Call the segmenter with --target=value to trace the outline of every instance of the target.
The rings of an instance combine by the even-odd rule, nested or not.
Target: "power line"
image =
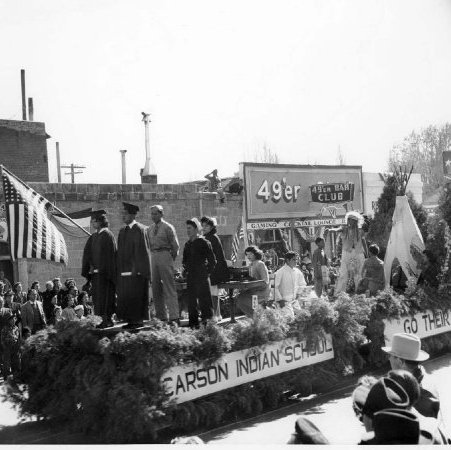
[[[62,165],[61,168],[66,168],[70,169],[70,172],[65,173],[65,175],[71,175],[71,183],[74,184],[75,182],[75,175],[77,174],[81,174],[84,172],[82,171],[75,171],[75,169],[83,169],[87,167],[85,166],[80,166],[72,163],[69,165]]]

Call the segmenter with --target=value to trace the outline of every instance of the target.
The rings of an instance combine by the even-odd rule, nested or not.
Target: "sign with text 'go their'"
[[[439,309],[434,311],[429,310],[410,316],[404,316],[397,320],[384,320],[385,330],[384,332],[386,345],[390,345],[393,334],[398,333],[411,333],[423,338],[451,331],[451,309]]]
[[[308,348],[306,341],[300,341],[292,337],[282,342],[273,343],[263,347],[256,347],[240,351],[228,353],[211,365],[193,364],[172,367],[162,375],[162,381],[171,399],[175,399],[176,403],[181,403],[249,382],[320,362],[333,359],[334,355],[331,336],[327,334],[325,339],[319,339],[314,348]]]

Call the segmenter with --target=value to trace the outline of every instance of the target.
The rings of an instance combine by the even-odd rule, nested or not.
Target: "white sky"
[[[21,120],[20,68],[26,69],[27,97],[34,97],[35,121],[44,121],[52,139],[48,140],[50,179],[56,181],[55,141],[60,141],[62,163],[74,162],[88,166],[84,174],[77,177],[78,182],[121,183],[120,148],[127,149],[127,183],[139,183],[139,170],[145,163],[144,134],[140,111],[152,113],[150,136],[152,157],[161,183],[181,182],[201,178],[215,167],[221,176],[234,175],[240,161],[252,159],[255,152],[265,144],[278,154],[282,163],[313,164],[336,164],[339,144],[348,164],[362,164],[364,171],[385,171],[389,149],[413,130],[432,124],[440,125],[451,119],[451,0],[310,0],[255,1],[175,0],[82,0],[0,0],[1,79],[0,98],[0,118]]]

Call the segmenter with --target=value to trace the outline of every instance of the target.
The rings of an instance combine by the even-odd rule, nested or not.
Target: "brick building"
[[[48,182],[49,178],[48,169],[47,144],[46,140],[50,137],[45,130],[45,124],[40,122],[19,121],[11,120],[0,120],[0,163],[6,167],[17,176],[25,181]]]
[[[151,224],[150,207],[154,204],[161,204],[164,208],[166,219],[175,226],[182,251],[187,240],[185,222],[189,218],[207,215],[216,217],[218,222],[218,233],[223,243],[226,257],[230,257],[232,240],[242,217],[242,197],[237,195],[227,195],[226,203],[222,204],[217,200],[216,194],[196,192],[195,185],[156,185],[144,184],[130,185],[82,184],[28,183],[31,187],[61,208],[65,213],[78,211],[88,208],[103,209],[107,211],[111,229],[116,237],[122,224],[121,219],[122,201],[133,203],[141,207],[136,220],[146,225]],[[57,276],[63,280],[69,277],[74,277],[80,286],[85,280],[80,276],[82,253],[87,238],[76,238],[65,235],[69,258],[69,263],[67,267],[57,263],[34,259],[21,259],[11,264],[8,254],[3,254],[4,261],[0,261],[0,265],[11,278],[22,281],[24,286],[30,286],[31,282],[36,279],[42,283]],[[176,267],[181,267],[181,254],[176,261]]]

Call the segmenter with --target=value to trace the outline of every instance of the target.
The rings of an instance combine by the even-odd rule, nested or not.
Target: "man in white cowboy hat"
[[[397,333],[392,336],[391,346],[382,347],[382,350],[389,355],[390,364],[393,370],[399,369],[409,371],[417,380],[420,386],[420,398],[415,405],[416,410],[424,416],[437,418],[440,407],[437,390],[428,382],[425,370],[420,363],[429,359],[429,354],[421,349],[421,341],[419,337],[413,334],[403,333]]]

